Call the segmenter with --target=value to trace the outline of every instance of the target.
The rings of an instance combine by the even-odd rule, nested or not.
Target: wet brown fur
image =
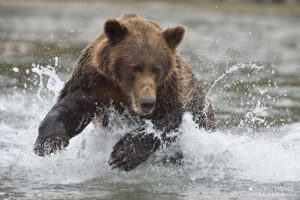
[[[134,14],[124,14],[118,20],[122,27],[119,34],[120,38],[116,37],[115,41],[109,39],[107,35],[103,32],[84,50],[78,62],[78,66],[74,71],[71,78],[67,81],[59,96],[59,100],[79,88],[83,89],[89,93],[97,104],[101,107],[107,105],[112,101],[116,109],[122,113],[126,106],[131,111],[132,104],[130,96],[130,90],[134,90],[138,99],[141,97],[143,92],[139,87],[146,78],[153,86],[153,90],[149,91],[155,94],[156,102],[154,111],[149,117],[171,110],[180,117],[184,111],[188,111],[192,113],[196,121],[203,127],[211,130],[215,128],[215,121],[213,112],[211,106],[205,99],[205,94],[200,84],[191,68],[180,56],[176,51],[176,43],[181,41],[184,30],[183,26],[176,29],[168,29],[165,31],[155,22],[150,21]],[[148,71],[142,78],[136,78],[138,75],[121,79],[130,67],[136,67],[142,59]],[[154,66],[159,68],[159,72],[155,76],[155,71],[151,70]],[[108,24],[114,25],[115,21],[111,19]],[[168,37],[170,33],[173,34],[173,39]],[[110,28],[108,25],[107,29],[108,33]],[[203,111],[207,106],[207,112]]]

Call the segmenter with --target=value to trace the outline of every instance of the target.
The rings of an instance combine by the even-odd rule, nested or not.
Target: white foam
[[[283,136],[279,137],[270,137],[265,135],[272,135],[272,133],[261,133],[260,137],[242,134],[240,135],[234,135],[227,131],[219,131],[212,133],[205,132],[196,128],[191,120],[191,116],[186,115],[183,127],[183,133],[179,140],[188,163],[192,163],[192,168],[196,167],[195,174],[196,177],[204,177],[214,175],[210,178],[219,179],[229,178],[242,179],[263,182],[300,181],[300,159],[299,155],[300,151],[300,123],[284,126],[279,130]]]
[[[114,113],[112,116],[117,126],[107,129],[90,124],[82,133],[71,140],[67,150],[61,153],[43,158],[36,156],[33,151],[33,147],[37,134],[37,130],[40,122],[53,104],[57,95],[63,84],[51,66],[43,67],[39,65],[33,65],[32,72],[38,73],[38,89],[35,97],[28,93],[24,94],[17,91],[10,96],[0,95],[1,112],[8,116],[17,116],[8,120],[4,120],[0,123],[1,131],[0,149],[1,161],[0,176],[8,174],[12,177],[18,177],[33,182],[66,184],[83,182],[97,177],[110,176],[109,181],[119,180],[130,181],[128,177],[132,176],[147,178],[152,179],[184,172],[185,176],[191,179],[204,178],[209,178],[213,180],[231,179],[238,180],[248,180],[264,182],[300,181],[300,123],[285,125],[276,131],[269,129],[254,134],[244,133],[234,134],[235,127],[231,127],[227,130],[221,130],[211,133],[197,129],[190,114],[185,114],[182,126],[182,133],[178,138],[177,143],[183,152],[185,164],[178,168],[170,167],[165,167],[158,163],[149,162],[130,173],[120,173],[110,169],[107,162],[113,146],[120,136],[130,130],[125,118]],[[248,116],[255,124],[257,116],[264,116],[267,108],[258,103],[254,110]],[[42,95],[43,88],[54,94],[48,99]],[[25,116],[19,119],[20,113]]]

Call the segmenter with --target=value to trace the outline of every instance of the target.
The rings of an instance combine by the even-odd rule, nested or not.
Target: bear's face
[[[156,95],[157,87],[166,79],[167,75],[172,69],[169,56],[166,54],[157,47],[147,47],[150,48],[146,51],[142,44],[141,46],[137,45],[133,48],[129,45],[123,48],[122,47],[122,52],[127,52],[127,55],[121,54],[116,62],[113,67],[117,78],[124,93],[127,94],[131,102],[134,112],[140,115],[150,114],[154,109],[156,101]]]
[[[107,21],[104,28],[107,37],[112,46],[110,53],[110,70],[115,76],[120,87],[130,100],[133,111],[139,115],[144,115],[151,114],[155,108],[157,89],[159,85],[166,81],[176,66],[176,53],[175,49],[182,39],[184,32],[184,27],[176,27],[162,31],[157,25],[138,17],[136,21],[132,20],[133,26],[130,22],[124,23],[112,19]]]

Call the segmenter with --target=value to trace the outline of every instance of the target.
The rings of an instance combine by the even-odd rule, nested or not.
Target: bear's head
[[[167,80],[174,71],[176,67],[176,48],[181,41],[185,32],[184,27],[180,26],[175,27],[164,30],[156,23],[145,19],[134,14],[125,14],[118,19],[108,19],[104,26],[104,32],[106,39],[106,55],[108,55],[108,72],[114,77],[114,81],[118,84],[122,91],[127,95],[132,107],[133,111],[139,115],[144,115],[151,114],[155,107],[157,96],[157,88]]]

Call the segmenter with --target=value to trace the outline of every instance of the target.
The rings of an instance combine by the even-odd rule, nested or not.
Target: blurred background
[[[300,15],[300,0],[294,0],[206,0],[167,0],[163,1],[129,0],[119,1],[73,0],[0,0],[0,198],[50,198],[65,199],[69,198],[142,199],[213,199],[298,199],[300,195]],[[156,162],[149,161],[145,166],[129,173],[123,173],[109,170],[107,160],[113,144],[120,136],[124,127],[118,128],[120,134],[100,129],[91,125],[82,134],[72,140],[67,152],[43,159],[35,156],[32,150],[39,124],[56,100],[59,91],[75,67],[81,51],[102,31],[106,18],[118,18],[123,12],[134,12],[146,18],[156,21],[166,28],[183,24],[187,29],[185,37],[177,50],[192,66],[212,102],[217,117],[218,133],[208,134],[203,131],[194,130],[191,120],[187,118],[183,127],[183,135],[179,142],[188,164],[181,168],[162,166]]]

